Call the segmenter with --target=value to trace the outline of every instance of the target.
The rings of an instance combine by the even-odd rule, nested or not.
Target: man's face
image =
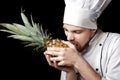
[[[63,28],[68,41],[69,41],[75,46],[78,51],[84,50],[83,49],[88,42],[92,37],[94,34],[96,30],[84,28],[71,25],[67,24],[64,24]]]

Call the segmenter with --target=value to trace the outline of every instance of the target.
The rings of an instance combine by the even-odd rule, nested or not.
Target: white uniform
[[[102,76],[102,80],[120,80],[120,34],[107,32],[104,32],[100,30],[98,30],[98,31],[91,41],[90,41],[89,45],[82,53],[83,56],[92,67],[94,69]],[[66,73],[62,71],[61,76],[61,80],[66,80],[65,77],[66,77]],[[82,80],[82,79],[79,74],[79,79],[77,80]]]

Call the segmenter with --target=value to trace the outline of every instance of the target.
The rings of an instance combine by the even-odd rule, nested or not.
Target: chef
[[[44,53],[47,60],[50,66],[52,66],[60,70],[61,70],[61,80],[120,80],[120,38],[120,34],[116,33],[108,32],[103,32],[97,25],[97,20],[102,13],[104,11],[111,1],[112,0],[65,0],[65,8],[63,22],[63,27],[67,40],[68,41],[62,41],[65,43],[70,47],[68,48],[60,48],[56,47],[52,48],[47,48],[47,49]],[[55,57],[50,57],[53,56]]]

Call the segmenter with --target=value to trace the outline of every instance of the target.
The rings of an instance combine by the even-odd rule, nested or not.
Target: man
[[[70,47],[68,48],[57,48],[59,47],[50,48],[48,47],[46,51],[44,53],[47,60],[49,64],[50,65],[62,71],[61,74],[61,80],[119,80],[120,78],[120,34],[108,32],[104,32],[97,27],[96,21],[97,19],[105,8],[107,7],[111,0],[65,0],[65,5],[66,3],[65,10],[65,11],[63,23],[64,23],[63,28],[68,41],[62,41],[65,43]]]

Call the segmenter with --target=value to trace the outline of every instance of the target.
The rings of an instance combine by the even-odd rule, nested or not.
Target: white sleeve
[[[60,80],[66,80],[66,72],[62,71],[61,70],[61,75]]]

